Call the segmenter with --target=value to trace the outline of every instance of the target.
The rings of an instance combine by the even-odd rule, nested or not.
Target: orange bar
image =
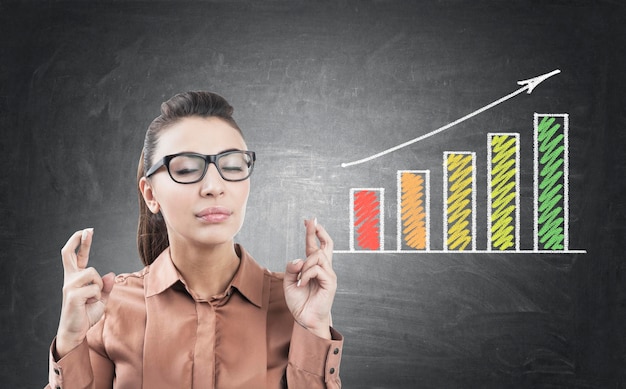
[[[427,248],[427,236],[425,202],[425,182],[424,175],[406,171],[400,173],[400,187],[401,194],[400,203],[400,213],[402,221],[402,233],[404,244],[410,248],[418,250],[423,250]]]

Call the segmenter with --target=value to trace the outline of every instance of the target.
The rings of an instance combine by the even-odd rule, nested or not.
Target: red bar
[[[380,203],[378,191],[364,190],[354,192],[354,227],[356,235],[355,239],[358,249],[373,250],[380,250]]]

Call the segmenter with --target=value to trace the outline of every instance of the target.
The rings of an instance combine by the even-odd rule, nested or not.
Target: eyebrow
[[[223,153],[233,151],[246,151],[244,150],[243,150],[235,148],[230,148],[232,149],[227,149],[220,152],[220,154]]]
[[[235,148],[229,148],[231,149],[226,149],[219,152],[213,155],[216,155],[228,152],[235,151],[246,151],[246,150]],[[183,151],[176,153],[170,155],[185,153],[189,153],[206,155],[195,151],[186,150],[188,151]]]

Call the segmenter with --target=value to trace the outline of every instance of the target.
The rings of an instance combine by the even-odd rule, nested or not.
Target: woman
[[[86,267],[94,229],[77,230],[61,251],[64,270],[63,302],[58,331],[50,351],[49,388],[307,388],[340,388],[339,369],[343,339],[331,326],[330,312],[336,289],[336,276],[331,265],[333,243],[327,232],[314,220],[304,220],[307,259],[289,262],[284,273],[273,273],[261,267],[234,239],[243,223],[256,154],[248,150],[240,130],[232,117],[233,108],[220,96],[206,92],[188,92],[176,96],[161,105],[161,113],[148,128],[138,170],[140,212],[138,234],[139,253],[146,268],[133,274],[99,276],[95,269]]]

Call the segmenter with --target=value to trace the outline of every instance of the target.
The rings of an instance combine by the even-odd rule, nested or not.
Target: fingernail
[[[299,272],[297,276],[297,280],[300,281],[302,276],[302,272]]]
[[[88,233],[91,231],[93,231],[93,228],[87,228],[83,230],[81,238],[83,241],[87,239]]]
[[[315,216],[314,221],[314,225],[317,226],[317,219]]]
[[[293,259],[292,264],[297,264],[301,259],[300,260],[299,258],[294,260]]]
[[[297,287],[300,287],[301,283],[302,280],[300,280],[302,279],[298,280],[297,285]]]

